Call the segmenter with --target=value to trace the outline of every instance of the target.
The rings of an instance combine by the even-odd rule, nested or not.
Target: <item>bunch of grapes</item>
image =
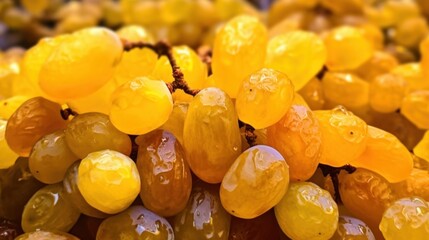
[[[429,8],[424,1],[276,0],[266,12],[256,10],[246,2],[238,0],[163,0],[103,1],[64,2],[61,16],[54,35],[41,39],[29,49],[13,48],[0,53],[0,239],[38,240],[47,239],[113,239],[214,239],[333,240],[350,239],[422,240],[429,236],[429,74],[429,30],[425,17]],[[30,16],[41,17],[62,1],[20,1]],[[192,34],[178,38],[162,36],[165,27],[184,33],[188,24],[212,33],[211,41]],[[7,0],[0,8],[0,16],[4,17],[17,7]],[[122,26],[116,31],[96,25],[101,20],[109,27]],[[85,9],[85,18],[75,17]]]

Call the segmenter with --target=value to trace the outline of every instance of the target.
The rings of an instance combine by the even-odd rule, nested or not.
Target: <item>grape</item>
[[[371,58],[355,70],[356,75],[357,75],[362,79],[370,82],[378,76],[384,74],[388,73],[399,65],[398,60],[392,55],[386,52],[382,51],[376,51]]]
[[[22,219],[21,223],[22,227],[25,232],[31,232],[39,229],[50,231],[54,230],[68,232],[77,221],[81,213],[69,202],[64,198],[62,184],[55,184],[53,185],[48,185],[36,192],[26,204],[22,215]]]
[[[135,163],[128,157],[118,152],[111,150],[105,150],[94,152],[90,154],[82,160],[79,166],[77,184],[80,191],[85,200],[93,207],[105,213],[112,214],[118,213],[128,208],[137,196],[140,190],[140,177]]]
[[[160,16],[163,22],[167,24],[174,24],[183,21],[191,15],[193,11],[194,4],[193,0],[163,0],[165,1],[160,1]]]
[[[29,168],[34,177],[43,183],[50,184],[61,182],[64,178],[66,171],[78,158],[70,149],[67,145],[65,137],[64,130],[60,130],[51,134],[46,135],[39,140],[34,146],[29,158]]]
[[[359,219],[348,216],[340,215],[339,218],[338,227],[336,231],[332,237],[331,240],[343,240],[347,239],[360,240],[375,240],[375,238],[371,230],[365,223],[360,220]]]
[[[152,43],[154,42],[154,38],[150,32],[148,30],[141,26],[137,25],[127,25],[117,30],[117,33],[120,38],[129,41],[133,42],[137,42],[141,41],[143,42]]]
[[[46,240],[50,239],[65,240],[79,240],[78,238],[72,235],[65,232],[57,231],[51,231],[38,230],[30,232],[21,235],[16,238],[15,240]]]
[[[222,207],[217,191],[211,186],[202,186],[194,187],[187,205],[184,210],[175,216],[174,221],[174,227],[175,239],[180,240],[184,240],[215,239],[224,240],[228,239],[231,217]]]
[[[114,66],[119,62],[122,52],[122,46],[119,37],[113,32],[107,29],[95,27],[93,28],[87,28],[76,32],[62,39],[61,45],[55,48],[44,63],[40,71],[39,80],[40,86],[45,93],[52,97],[60,99],[71,99],[85,96],[90,94],[101,88],[113,76],[114,70]]]
[[[121,5],[123,10],[123,17],[125,23],[130,23],[145,26],[150,26],[156,24],[160,22],[160,1],[144,1],[134,0],[132,1],[121,1]]]
[[[410,198],[405,198],[395,201],[384,213],[380,225],[380,229],[383,233],[383,237],[387,240],[405,240],[403,239],[414,240],[425,239],[429,233],[429,224],[428,220],[429,216],[429,203],[422,199],[417,197]]]
[[[335,28],[328,33],[324,40],[326,46],[327,52],[327,59],[326,64],[329,69],[334,71],[341,70],[350,70],[355,69],[366,61],[370,59],[374,51],[372,45],[358,29],[352,27],[346,26]]]
[[[400,108],[407,89],[407,82],[401,76],[392,74],[384,74],[378,76],[371,82],[370,87],[370,91],[369,100],[371,107],[375,110],[379,112],[386,113],[393,112]]]
[[[240,218],[249,219],[260,216],[278,203],[285,193],[288,187],[289,181],[289,170],[286,162],[279,152],[270,147],[262,145],[257,145],[245,151],[236,159],[223,178],[220,190],[220,197],[223,207],[231,214]]]
[[[167,121],[173,107],[172,97],[167,87],[163,81],[153,80],[147,77],[139,77],[122,85],[113,93],[112,100],[113,104],[110,114],[110,120],[115,127],[124,133],[136,135],[147,133],[161,126]]]
[[[381,175],[390,182],[398,182],[406,179],[411,173],[413,166],[413,162],[412,157],[407,148],[393,135],[380,129],[368,125],[367,146],[363,153],[356,159],[349,163],[354,166],[368,169]]]
[[[289,237],[293,239],[311,239],[318,240],[329,239],[334,233],[337,227],[339,214],[337,205],[329,193],[312,183],[304,182],[298,183],[291,183],[288,190],[280,202],[274,208],[276,217],[279,224],[284,233]]]
[[[49,0],[21,0],[21,3],[22,5],[25,9],[26,10],[32,14],[38,16],[42,14],[45,11],[49,5]]]
[[[236,97],[242,81],[245,77],[263,67],[267,42],[267,31],[264,25],[256,18],[244,15],[233,18],[222,27],[216,35],[213,49],[212,68],[216,86],[220,88],[227,93],[232,98]],[[219,0],[214,3],[216,5]]]
[[[400,198],[418,196],[427,201],[429,200],[429,192],[427,187],[429,183],[429,173],[427,169],[423,170],[415,168],[413,168],[411,173],[406,180],[392,185],[392,188],[395,192]]]
[[[364,5],[364,1],[358,0],[354,0],[336,1],[324,0],[320,0],[320,4],[335,13],[338,14],[356,13],[360,12]]]
[[[421,65],[417,63],[406,63],[408,64],[403,64],[399,65],[390,71],[394,74],[398,75],[404,78],[408,85],[408,89],[407,87],[408,92],[412,92],[416,90],[427,89],[429,89],[429,84],[425,79],[424,71],[423,65]]]
[[[14,164],[10,168],[0,170],[0,217],[8,219],[15,221],[20,221],[24,207],[27,202],[35,192],[45,185],[43,184],[33,177],[28,166],[28,158],[18,158]]]
[[[122,24],[123,19],[122,18],[122,13],[121,11],[119,2],[110,0],[106,1],[100,2],[103,13],[103,19],[106,25],[112,28],[114,28]]]
[[[61,106],[58,104],[50,101],[41,97],[36,97],[28,100],[21,105],[8,120],[8,123],[6,128],[5,137],[10,148],[15,152],[21,156],[29,156],[33,145],[42,137],[46,135],[65,128],[67,123],[64,119],[62,119],[60,114]]]
[[[220,183],[231,165],[240,153],[241,147],[241,141],[237,117],[232,100],[228,96],[225,92],[217,88],[207,88],[202,90],[195,96],[188,109],[183,132],[184,147],[187,160],[192,171],[201,179],[209,183]]]
[[[309,108],[313,110],[317,110],[322,109],[325,103],[325,97],[323,93],[323,89],[321,81],[318,81],[320,80],[316,78],[312,78],[299,92],[300,94],[309,106]]]
[[[131,141],[128,135],[121,132],[114,127],[110,121],[107,115],[100,113],[86,113],[75,116],[68,125],[65,131],[65,139],[72,152],[81,159],[85,158],[90,153],[106,149],[118,151],[126,155],[131,154]]]
[[[282,73],[275,70],[274,69],[262,68],[244,79],[238,92],[236,100],[236,108],[239,119],[244,122],[248,123],[257,129],[262,129],[274,124],[282,118],[289,109],[292,103],[294,96],[294,88],[288,77]]]
[[[405,116],[409,120],[418,127],[422,129],[429,129],[429,90],[420,90],[422,91],[417,91],[407,94],[403,100],[401,108],[401,114]]]
[[[185,158],[185,153],[181,145],[170,132],[162,130],[156,130],[147,134],[139,136],[136,141],[139,146],[137,161],[137,167],[140,173],[141,185],[140,196],[145,206],[150,210],[162,216],[171,216],[175,215],[184,209],[188,200],[192,186],[192,180],[190,170]]]
[[[429,131],[426,131],[423,137],[418,144],[414,147],[413,151],[415,155],[429,162]]]
[[[327,55],[327,50],[322,40],[316,34],[309,32],[299,30],[297,31],[291,31],[277,36],[270,39],[267,48],[267,53],[266,66],[285,73],[291,80],[296,90],[299,90],[318,73],[326,61]]]
[[[13,150],[11,150],[6,141],[5,136],[5,128],[6,130],[7,121],[1,120],[0,118],[0,169],[8,168],[9,167],[13,165],[18,156]]]
[[[272,126],[268,128],[267,135],[268,144],[276,149],[284,156],[286,161],[289,166],[290,179],[293,181],[304,181],[310,178],[315,172],[320,160],[323,142],[321,128],[317,119],[308,107],[300,105],[292,105],[291,109],[286,114],[282,119]]]
[[[183,134],[184,124],[188,109],[189,105],[189,103],[185,102],[174,102],[172,113],[171,112],[169,119],[160,128],[168,131],[172,133],[178,141],[179,143],[183,145]]]
[[[100,218],[104,218],[108,215],[94,208],[87,203],[83,197],[78,187],[78,171],[80,162],[76,162],[70,166],[67,171],[64,178],[63,183],[63,190],[64,198],[71,202],[80,212],[88,216]]]
[[[413,18],[409,18],[401,22],[396,26],[394,36],[394,40],[396,44],[411,48],[418,46],[421,41],[425,38],[429,31],[426,21],[424,17],[415,17]]]
[[[25,96],[21,96],[17,95],[9,98],[4,99],[0,101],[0,119],[9,119],[12,115],[23,103],[29,99],[29,98]]]
[[[358,158],[363,152],[365,150],[367,138],[367,124],[361,119],[341,106],[340,106],[330,110],[322,110],[312,111],[319,122],[322,133],[323,144],[322,145],[322,155],[320,161],[320,163],[326,164],[337,167],[342,166]]]

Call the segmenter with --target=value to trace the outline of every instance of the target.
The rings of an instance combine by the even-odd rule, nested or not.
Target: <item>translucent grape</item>
[[[327,59],[326,63],[327,67],[331,70],[351,70],[357,68],[371,57],[374,51],[372,44],[363,35],[358,29],[351,27],[347,26],[344,26],[333,29],[327,35],[324,40],[327,50]]]
[[[282,73],[275,70],[274,69],[262,68],[244,79],[238,92],[235,104],[238,116],[240,120],[253,126],[254,128],[259,129],[265,128],[277,122],[289,109],[292,103],[294,96],[294,88],[288,77]]]
[[[7,123],[8,122],[0,119],[0,169],[4,169],[9,167],[13,165],[18,157],[18,156],[8,145],[5,138],[5,132]]]
[[[316,75],[325,63],[327,56],[327,50],[321,38],[313,33],[299,30],[297,31],[292,31],[282,34],[270,39],[268,43],[267,50],[266,66],[284,73],[290,78],[296,90],[300,90],[306,83]]]
[[[129,239],[142,240],[146,239],[157,240],[171,240],[175,239],[173,229],[167,220],[148,210],[142,206],[137,205],[131,207],[125,211],[117,215],[105,219],[99,227],[96,238],[98,240],[106,240]]]
[[[220,190],[220,196],[223,207],[232,215],[242,218],[249,219],[257,217],[266,212],[277,204],[286,192],[289,182],[289,170],[286,162],[279,152],[270,147],[262,145],[258,145],[244,151],[235,161],[223,178]]]
[[[407,179],[401,182],[393,184],[392,188],[398,196],[401,198],[417,196],[427,201],[429,200],[429,190],[427,187],[429,183],[429,173],[427,169],[423,170],[421,169],[413,168],[413,169],[410,175]]]
[[[136,135],[147,133],[163,125],[168,119],[173,107],[172,96],[164,82],[156,80],[153,80],[147,77],[141,77],[128,82],[118,88],[113,94],[112,100],[113,104],[110,114],[110,120],[115,127],[124,133]]]
[[[413,151],[415,155],[419,157],[424,159],[429,162],[429,130],[427,131],[426,131],[423,137],[418,144],[414,147]]]
[[[399,65],[398,60],[392,55],[384,51],[376,51],[371,58],[355,70],[355,72],[358,76],[364,80],[371,82],[375,78],[380,75],[388,73]]]
[[[339,214],[337,205],[329,193],[312,183],[304,182],[298,183],[291,183],[288,190],[278,205],[274,208],[276,217],[279,224],[284,233],[289,237],[293,239],[311,239],[318,240],[329,239],[334,233],[337,227]]]
[[[290,179],[293,181],[304,181],[310,178],[315,172],[321,157],[322,146],[324,143],[322,136],[321,128],[317,119],[308,107],[300,105],[292,105],[291,109],[284,115],[282,119],[272,126],[267,129],[267,136],[268,144],[276,149],[284,156],[286,161],[289,166]]]
[[[60,113],[61,107],[58,103],[55,103],[41,97],[36,97],[28,100],[21,105],[8,120],[8,123],[6,128],[5,137],[10,148],[21,156],[29,156],[31,150],[34,144],[42,137],[58,130],[65,129],[67,122],[62,118]]]
[[[227,93],[230,97],[235,98],[237,94],[242,81],[248,75],[262,68],[265,60],[267,40],[267,31],[264,25],[256,18],[248,16],[239,16],[232,19],[223,26],[216,35],[215,41],[213,49],[212,67],[216,85]]]
[[[65,240],[79,240],[78,238],[72,235],[65,232],[57,231],[51,231],[38,230],[30,232],[21,235],[14,239],[17,240],[46,240],[50,239]]]
[[[126,155],[131,154],[131,141],[129,136],[115,128],[110,121],[107,115],[100,113],[87,113],[83,114],[80,114],[73,118],[71,122],[68,125],[65,131],[65,137],[68,145],[73,153],[81,159],[85,158],[90,153],[106,149],[118,151]]]
[[[360,220],[356,218],[350,217],[351,216],[340,215],[339,218],[338,227],[336,231],[332,237],[331,240],[343,240],[347,239],[360,240],[375,240],[375,238],[370,228],[365,223]]]
[[[183,145],[183,134],[184,124],[188,109],[189,105],[189,103],[185,102],[174,102],[173,109],[171,114],[169,118],[160,128],[168,131],[172,133],[179,142]]]
[[[380,229],[383,233],[383,237],[387,240],[414,240],[425,239],[429,233],[429,203],[422,199],[417,197],[413,197],[411,198],[405,198],[395,201],[384,213],[380,225]]]
[[[428,26],[424,17],[420,15],[420,17],[409,18],[401,22],[396,26],[394,34],[394,41],[398,44],[410,48],[417,47],[419,44],[425,37],[428,34],[429,30]]]
[[[371,107],[376,111],[386,113],[395,111],[400,108],[407,89],[407,82],[401,76],[392,74],[385,74],[377,76],[371,83],[370,86],[370,97],[369,99]]]
[[[403,64],[399,65],[390,71],[394,74],[403,77],[406,81],[408,86],[407,91],[411,92],[416,90],[429,89],[429,82],[425,80],[425,76],[424,73],[425,69],[423,67],[425,66],[418,64],[420,63],[406,63],[408,64]]]
[[[407,94],[403,100],[401,108],[401,114],[403,115],[418,127],[422,129],[429,129],[429,90],[420,90],[422,91],[417,91]]]
[[[192,178],[190,170],[185,158],[185,153],[181,145],[170,132],[162,130],[156,130],[147,134],[138,137],[136,141],[139,146],[137,161],[137,167],[139,171],[141,180],[141,187],[140,196],[145,206],[150,210],[162,216],[171,216],[175,215],[184,209],[188,200],[192,186]]]
[[[137,25],[127,25],[117,30],[117,33],[120,38],[128,41],[135,42],[141,41],[144,42],[151,43],[155,42],[154,38],[150,32],[148,30],[141,26]]]
[[[29,99],[30,98],[25,96],[21,96],[17,95],[19,96],[15,96],[1,100],[0,103],[0,119],[9,119],[12,115],[23,103]]]
[[[326,164],[337,167],[342,166],[358,158],[365,150],[367,138],[367,124],[361,119],[345,109],[346,108],[340,106],[330,110],[321,110],[313,111],[319,122],[322,133],[322,155],[320,161],[320,163]]]
[[[313,110],[317,110],[322,109],[325,103],[325,97],[323,93],[323,89],[322,84],[320,80],[316,78],[312,78],[300,91],[299,89],[299,93],[304,99],[309,106],[309,108]]]
[[[191,15],[193,10],[194,4],[193,0],[165,0],[160,2],[160,16],[163,21],[164,22],[168,24],[173,24],[177,23],[186,19]]]
[[[88,156],[81,161],[78,172],[78,187],[85,200],[93,207],[105,213],[112,214],[118,213],[128,208],[137,196],[140,190],[140,177],[135,163],[128,157],[118,152],[110,150],[104,150],[89,154]]]
[[[39,82],[42,89],[49,96],[60,99],[71,99],[88,95],[99,89],[113,76],[114,70],[114,66],[119,62],[122,52],[122,45],[118,36],[113,32],[107,29],[94,27],[81,30],[76,32],[71,35],[63,38],[60,46],[55,48],[46,60],[40,71],[39,78]]]
[[[63,197],[63,193],[62,184],[55,184],[53,185],[49,185],[37,191],[31,198],[26,205],[23,212],[21,224],[22,227],[25,232],[31,232],[37,230],[37,229],[50,231],[54,230],[68,232],[77,221],[81,213],[69,202]]]
[[[186,158],[192,171],[201,179],[210,183],[220,183],[228,170],[240,153],[241,147],[241,140],[238,125],[238,120],[233,103],[226,93],[217,88],[207,88],[200,91],[194,98],[189,107],[185,122],[183,133],[184,146],[186,154]]]

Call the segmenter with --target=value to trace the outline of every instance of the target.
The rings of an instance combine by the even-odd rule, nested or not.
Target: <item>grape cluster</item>
[[[55,33],[41,39],[29,49],[13,48],[0,53],[0,239],[95,239],[99,240],[134,239],[264,239],[283,240],[398,239],[421,240],[429,236],[429,47],[429,28],[425,19],[429,6],[423,1],[295,0],[277,0],[263,13],[242,0],[151,0],[62,2],[42,0],[23,1],[18,6],[9,1],[0,2],[0,18],[12,29],[24,29],[33,17],[36,25],[55,15]],[[96,25],[100,22],[118,31]]]

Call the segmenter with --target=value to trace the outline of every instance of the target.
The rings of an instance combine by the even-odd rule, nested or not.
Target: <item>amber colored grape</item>
[[[224,240],[228,239],[231,219],[231,217],[222,207],[217,190],[215,186],[208,186],[206,187],[198,186],[193,188],[190,198],[184,210],[175,216],[174,221],[174,227],[175,239],[180,240],[218,239],[220,240]]]
[[[226,93],[217,88],[207,88],[200,91],[194,98],[189,107],[185,122],[183,135],[186,158],[192,171],[201,179],[210,183],[220,183],[228,170],[240,153],[241,147],[241,140],[238,125],[238,119],[232,101]]]
[[[404,46],[410,48],[418,47],[418,46],[428,33],[429,29],[425,18],[421,16],[417,17],[409,18],[401,22],[395,27],[394,38],[395,43],[399,45]]]
[[[423,137],[419,142],[413,149],[414,154],[419,157],[429,162],[429,131],[426,131]]]
[[[284,115],[282,119],[272,126],[269,127],[267,131],[267,136],[268,144],[278,150],[285,159],[289,167],[290,180],[294,181],[304,181],[310,178],[315,172],[320,160],[323,142],[321,128],[317,119],[309,108],[301,105],[292,105],[289,111]]]
[[[388,53],[384,51],[376,51],[371,58],[359,67],[354,71],[358,76],[364,80],[368,81],[372,81],[376,77],[380,75],[388,73],[399,65],[398,61],[393,55]]]
[[[393,184],[392,183],[392,188],[398,196],[400,198],[418,196],[429,202],[429,174],[426,168],[425,170],[414,168],[408,178],[403,181]]]
[[[170,132],[162,130],[156,130],[147,134],[139,136],[136,141],[139,146],[137,161],[137,167],[140,173],[141,185],[140,196],[145,206],[150,210],[162,216],[171,216],[175,215],[184,209],[188,200],[192,186],[192,182],[191,173],[185,157],[185,153],[182,146]]]
[[[21,235],[16,238],[15,240],[46,240],[50,239],[65,240],[79,240],[78,238],[72,235],[65,232],[58,231],[54,231],[48,230],[50,231],[41,230],[37,230],[35,231],[29,232]]]
[[[322,82],[317,78],[313,78],[301,89],[300,89],[298,93],[300,94],[309,106],[309,108],[313,110],[317,110],[322,109],[325,103],[325,97],[323,93],[323,89]]]
[[[3,99],[0,102],[0,119],[5,119],[5,120],[9,119],[12,115],[23,103],[29,99],[29,98],[30,97],[17,95],[9,98]]]
[[[407,89],[407,82],[401,76],[392,74],[384,74],[378,76],[374,78],[370,85],[370,89],[369,102],[372,108],[377,111],[384,113],[393,112],[400,108]]]
[[[402,77],[406,80],[408,87],[407,89],[409,93],[417,90],[428,89],[429,89],[429,82],[425,80],[424,70],[425,72],[424,66],[418,63],[413,62],[411,63],[401,64],[391,70],[391,73],[398,75]]]
[[[55,103],[41,97],[36,97],[28,100],[21,105],[9,119],[6,129],[5,137],[10,148],[21,156],[29,156],[31,150],[35,143],[42,137],[58,130],[65,129],[67,122],[62,118],[60,113],[61,107],[58,103]]]
[[[286,192],[289,184],[289,170],[286,162],[279,152],[270,147],[262,145],[258,145],[248,149],[241,154],[235,161],[224,176],[220,189],[220,198],[223,206],[230,214],[241,218],[248,219],[254,218],[259,216],[266,212],[277,204]]]
[[[422,129],[429,129],[429,88],[428,90],[424,90],[412,92],[406,95],[404,99],[401,106],[401,114],[405,116],[409,120],[418,127]]]
[[[98,240],[107,240],[128,239],[143,240],[147,239],[156,240],[171,240],[175,239],[173,229],[167,220],[148,210],[142,206],[136,205],[138,206],[132,206],[123,212],[114,216],[108,218],[103,221],[99,227],[96,238]]]
[[[189,103],[185,102],[174,102],[172,113],[171,113],[169,118],[160,128],[168,131],[172,133],[179,142],[183,145],[183,134],[184,124],[188,109],[189,105]]]
[[[319,122],[322,133],[322,155],[320,161],[320,163],[326,164],[337,167],[342,166],[358,158],[363,152],[365,150],[367,138],[367,124],[361,119],[341,106],[340,106],[330,110],[321,110],[313,111]]]
[[[367,224],[356,218],[350,217],[351,216],[340,215],[339,218],[338,227],[336,231],[332,237],[331,240],[375,240],[375,238],[371,230],[368,226]]]

